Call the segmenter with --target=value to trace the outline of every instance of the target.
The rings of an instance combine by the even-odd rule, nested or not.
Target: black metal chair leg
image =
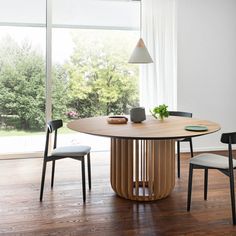
[[[55,160],[53,160],[52,163],[52,167],[51,180],[51,188],[53,188],[54,183],[54,179],[55,165]]]
[[[208,184],[208,170],[209,169],[205,168],[204,173],[204,200],[207,200]]]
[[[189,143],[190,143],[190,147],[191,159],[193,156],[193,147],[192,140],[191,137]]]
[[[81,164],[82,178],[82,182],[83,196],[83,202],[87,201],[86,200],[86,185],[85,181],[86,183],[85,176],[85,165],[84,156],[82,160],[81,159]]]
[[[91,189],[91,166],[90,157],[90,153],[88,153],[87,156],[87,161],[88,175],[89,189],[90,191]]]
[[[42,173],[41,183],[40,196],[40,201],[42,201],[43,197],[43,193],[45,180],[46,168],[47,163],[44,159]]]
[[[234,176],[232,172],[230,170],[230,186],[231,198],[231,202],[232,216],[233,224],[236,225],[236,221],[235,206],[235,197],[234,182]]]
[[[191,202],[192,186],[192,179],[193,171],[193,167],[190,163],[189,170],[189,177],[188,186],[188,190],[187,205],[187,211],[190,211]]]
[[[178,178],[180,178],[180,143],[181,142],[177,141],[177,170]]]

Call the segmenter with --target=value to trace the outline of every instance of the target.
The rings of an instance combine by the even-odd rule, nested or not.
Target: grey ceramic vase
[[[130,117],[131,121],[135,123],[139,123],[145,120],[146,118],[145,112],[145,108],[143,107],[134,107],[136,108],[132,108],[130,111]]]

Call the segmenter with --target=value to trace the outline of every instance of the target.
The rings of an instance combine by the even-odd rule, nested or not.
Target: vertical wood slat
[[[134,156],[133,149],[133,140],[128,140],[128,151],[127,155],[129,156],[125,157],[128,159],[128,196],[131,200],[133,197],[133,174],[134,176],[133,169],[133,161],[134,157],[133,154]]]
[[[139,153],[140,169],[140,175],[139,186],[139,190],[141,187],[142,196],[143,194],[144,189],[142,184],[143,180],[143,162],[142,147],[142,140],[140,140],[139,143]]]
[[[149,190],[151,197],[153,194],[153,189],[154,173],[154,168],[153,163],[154,165],[154,160],[156,157],[156,152],[155,152],[157,141],[155,140],[150,141],[152,142],[152,152],[150,160],[150,178],[149,183],[150,181],[150,188],[149,186],[150,190]]]
[[[138,196],[139,194],[139,140],[135,140],[135,195]]]
[[[148,186],[149,178],[149,167],[150,165],[149,160],[148,156],[149,157],[151,153],[150,152],[150,142],[148,141],[146,141],[146,175],[147,179],[146,180]]]
[[[167,175],[166,166],[166,144],[165,140],[162,140],[162,146],[163,144],[162,152],[162,156],[163,160],[161,162],[161,167],[162,165],[161,172],[161,180],[162,178],[161,186],[162,194],[161,192],[161,197],[163,198],[166,191],[166,173]]]
[[[151,181],[151,173],[150,169],[151,171],[151,167],[150,163],[151,165],[150,161],[152,157],[152,142],[150,139],[149,144],[149,148],[148,146],[149,150],[149,153],[148,151],[149,155],[147,156],[148,160],[148,164],[149,162],[148,167],[148,180],[149,178],[148,183],[148,189],[149,195],[150,197],[151,189],[151,185],[150,187]]]
[[[143,140],[140,140],[140,175],[141,173],[139,187],[141,189],[141,193],[139,193],[143,196],[144,196],[145,188],[143,185],[144,172],[143,169],[143,157],[144,159],[143,154]]]
[[[128,160],[127,156],[128,148],[128,142],[127,144],[126,140],[121,140],[121,191],[123,196],[125,196],[125,198],[128,198],[128,181],[127,183],[128,175]]]
[[[161,166],[160,173],[161,171],[161,175],[160,177],[162,180],[160,184],[161,192],[161,197],[164,198],[166,190],[166,175],[168,170],[166,170],[166,144],[165,140],[161,140],[160,142],[162,142],[162,154],[161,152],[162,157],[162,161],[160,162]]]
[[[113,190],[116,185],[116,164],[115,157],[116,151],[115,138],[112,138],[111,141],[111,159],[110,174],[112,189],[113,187]]]
[[[115,161],[116,163],[116,187],[118,194],[122,195],[121,194],[121,139],[116,139],[115,146],[116,144],[116,151],[115,155],[116,155]]]
[[[167,196],[166,195],[167,189],[169,188],[168,183],[169,185],[169,176],[170,170],[167,170],[167,168],[169,160],[169,153],[170,149],[168,147],[169,142],[166,140],[164,141],[165,149],[164,147],[165,152],[165,156],[164,169],[166,170],[164,174],[164,190],[163,197]],[[171,164],[170,162],[169,164]]]
[[[156,156],[154,160],[154,166],[155,170],[154,175],[154,187],[153,185],[154,194],[155,196],[159,196],[159,188],[160,190],[159,186],[160,178],[159,180],[160,173],[160,169],[159,171],[160,165],[160,161],[161,153],[160,155],[161,149],[160,151],[159,144],[160,144],[158,140],[157,142],[158,147],[157,151]]]
[[[158,141],[154,140],[153,139],[152,155],[151,159],[150,160],[150,174],[151,172],[150,177],[150,195],[154,195],[154,185],[155,177],[154,175],[155,171],[154,171],[155,169],[154,162],[157,157],[158,147]]]
[[[154,155],[153,153],[154,158],[152,160],[152,165],[151,163],[152,169],[152,193],[154,196],[154,185],[155,177],[154,175],[156,170],[155,169],[154,163],[155,164],[154,162],[157,157],[158,149],[158,142],[159,141],[155,140],[154,151]]]
[[[171,146],[171,151],[172,149],[171,156],[171,161],[172,165],[171,172],[172,176],[171,181],[171,185],[170,192],[172,188],[173,190],[175,183],[175,162],[176,164],[175,159],[176,159],[175,156],[175,144],[176,140],[170,140],[172,141]]]
[[[148,156],[147,151],[147,147],[148,149],[147,144],[147,140],[145,140],[145,165],[146,169],[145,167],[146,176],[145,180],[147,183],[148,179],[148,162],[147,164],[148,161],[147,154]]]
[[[145,196],[146,192],[145,194],[146,186],[146,177],[145,179],[146,175],[146,168],[145,163],[146,163],[145,148],[145,140],[142,140],[142,145],[141,143],[142,147],[142,155],[143,159],[142,157],[143,166],[142,170],[143,174],[143,180],[142,178],[143,184],[142,182],[143,190],[143,196]]]
[[[172,171],[171,172],[172,168],[171,155],[172,151],[171,148],[171,144],[170,142],[166,142],[167,149],[166,150],[166,160],[167,158],[165,165],[167,169],[168,165],[168,161],[170,163],[169,166],[169,171],[167,172],[166,179],[166,192],[168,192],[171,187],[172,173],[171,175]]]

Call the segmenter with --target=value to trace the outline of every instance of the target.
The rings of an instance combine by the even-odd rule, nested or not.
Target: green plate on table
[[[206,131],[209,129],[205,126],[195,125],[191,125],[189,126],[185,126],[185,130],[199,132]]]

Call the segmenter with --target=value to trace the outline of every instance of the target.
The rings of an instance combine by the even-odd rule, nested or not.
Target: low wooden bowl
[[[126,124],[128,122],[128,118],[124,116],[111,116],[107,118],[107,122],[110,124]]]

